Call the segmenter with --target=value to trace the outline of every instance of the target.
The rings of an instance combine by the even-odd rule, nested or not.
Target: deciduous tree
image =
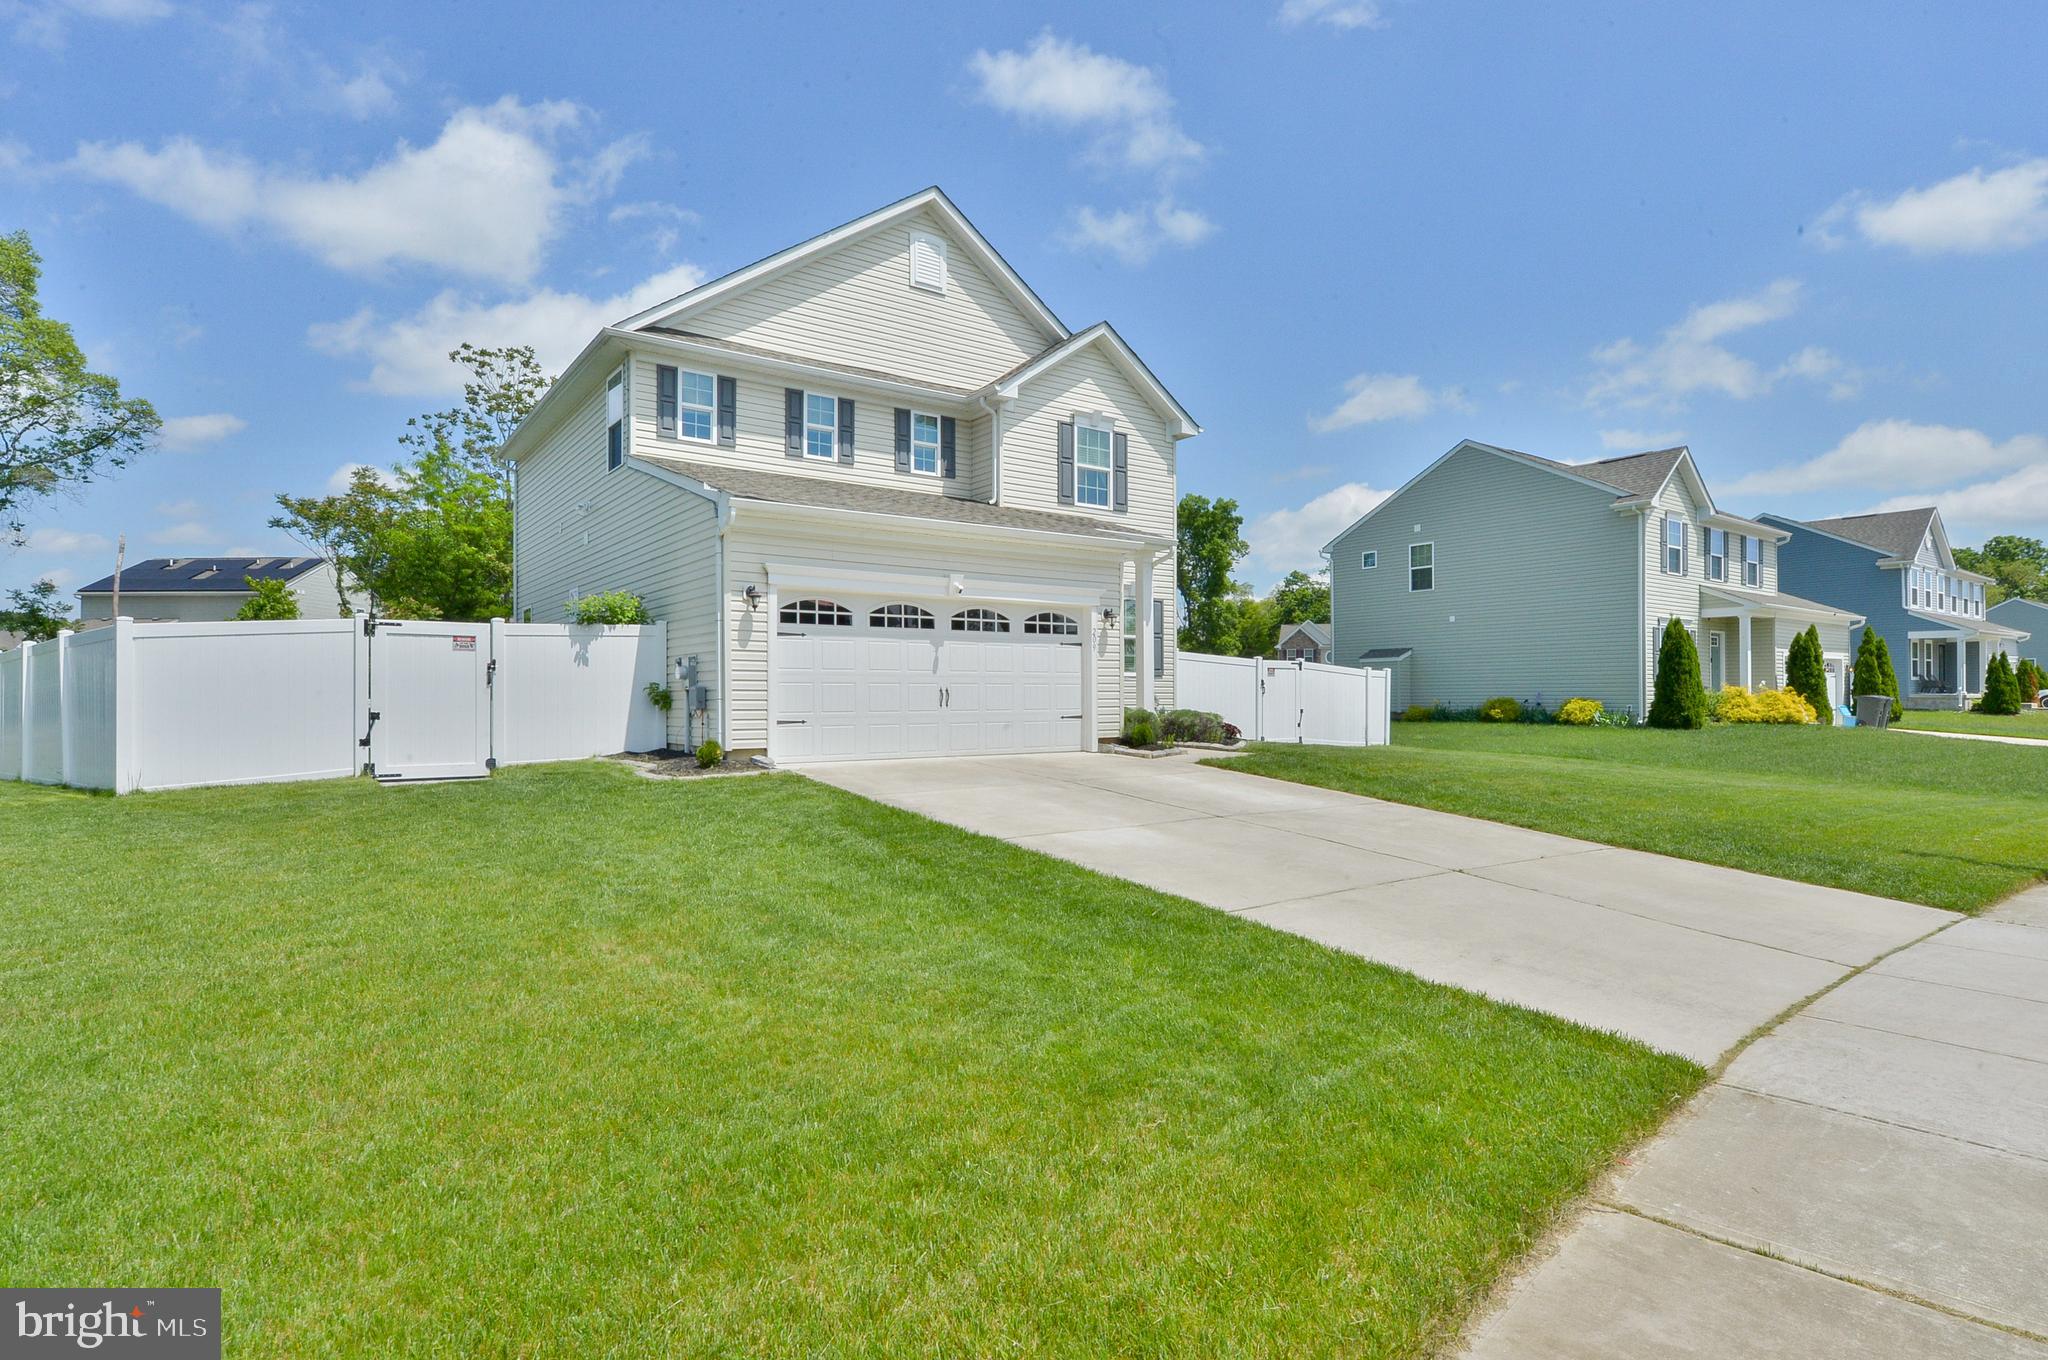
[[[1235,607],[1245,588],[1232,580],[1232,571],[1250,549],[1242,535],[1243,519],[1233,498],[1212,499],[1190,492],[1180,499],[1177,515],[1176,546],[1177,587],[1181,597],[1183,625],[1178,634],[1181,650],[1228,655],[1237,653],[1242,610]]]

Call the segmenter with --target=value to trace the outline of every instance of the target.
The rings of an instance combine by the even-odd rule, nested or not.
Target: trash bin
[[[1883,729],[1888,727],[1892,700],[1886,695],[1863,694],[1855,697],[1855,715],[1858,726],[1867,726]]]

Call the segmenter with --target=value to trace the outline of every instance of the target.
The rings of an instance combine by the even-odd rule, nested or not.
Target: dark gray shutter
[[[1075,465],[1074,424],[1070,421],[1058,423],[1057,456],[1057,488],[1058,502],[1063,505],[1074,504],[1075,482]]]
[[[788,458],[800,458],[804,456],[805,432],[804,410],[805,394],[801,389],[787,388],[785,392],[785,451]]]
[[[911,435],[912,413],[908,408],[894,408],[894,433],[895,467],[900,474],[912,471],[911,452]]]
[[[736,446],[736,379],[720,375],[716,380],[717,400],[717,442],[720,446],[731,448]]]
[[[1117,511],[1125,511],[1128,507],[1128,436],[1122,432],[1113,435],[1114,460],[1113,483],[1113,508]]]
[[[855,404],[852,399],[841,398],[838,403],[839,447],[839,463],[846,465],[854,464]]]
[[[656,369],[657,381],[657,431],[660,436],[674,438],[677,433],[677,412],[678,370],[675,366],[658,365]]]
[[[942,416],[941,421],[941,476],[949,479],[956,477],[956,419],[950,416]]]
[[[1165,626],[1164,599],[1156,596],[1152,603],[1152,646],[1153,650],[1152,663],[1152,673],[1155,678],[1164,677],[1164,636]]]

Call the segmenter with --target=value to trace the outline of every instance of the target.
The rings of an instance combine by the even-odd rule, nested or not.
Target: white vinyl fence
[[[1247,739],[1302,744],[1365,746],[1389,744],[1391,673],[1383,669],[1359,669],[1299,661],[1241,659],[1183,652],[1176,659],[1175,692],[1179,707],[1215,713],[1238,727]]]
[[[378,621],[373,634],[360,619],[144,624],[122,619],[109,626],[0,653],[0,778],[128,791],[345,777],[371,769],[382,781],[481,776],[496,766],[659,748],[665,743],[665,718],[643,691],[665,677],[665,625],[623,627]]]

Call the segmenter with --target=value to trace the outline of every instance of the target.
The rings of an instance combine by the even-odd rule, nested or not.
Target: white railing
[[[361,773],[367,761],[372,707],[397,715],[407,706],[473,702],[488,711],[489,723],[478,723],[478,766],[579,758],[664,745],[666,718],[643,693],[649,681],[661,681],[666,660],[666,625],[599,628],[568,625],[476,624],[470,645],[488,637],[485,666],[451,678],[409,679],[392,667],[378,685],[372,639],[360,619],[142,624],[123,618],[108,626],[0,653],[0,778],[128,792],[182,787],[337,778]],[[444,695],[441,688],[472,683],[482,687],[470,695]]]
[[[1388,744],[1390,733],[1391,672],[1383,669],[1359,669],[1301,661],[1257,660],[1182,652],[1176,657],[1175,692],[1179,707],[1215,713],[1238,727],[1246,739],[1304,744],[1367,746]]]

